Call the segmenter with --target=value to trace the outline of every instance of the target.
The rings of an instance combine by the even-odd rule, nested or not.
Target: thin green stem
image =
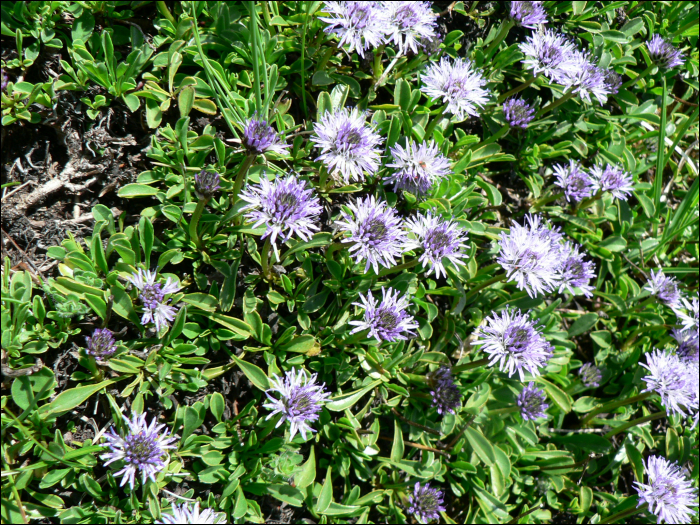
[[[523,517],[527,516],[532,513],[543,508],[542,504],[538,505],[536,505],[532,508],[522,513],[511,520],[511,521],[507,522],[507,525],[513,524],[517,524]]]
[[[645,511],[648,509],[648,503],[644,503],[643,505],[622,511],[608,517],[604,518],[598,522],[600,525],[607,524],[611,524],[615,522],[620,520],[624,520],[624,523],[629,523],[628,518],[635,515]]]
[[[256,155],[248,155],[244,160],[240,167],[235,180],[233,189],[230,197],[231,199],[231,204],[235,205],[240,191],[243,187],[247,179],[247,175],[250,168],[255,160]]]
[[[493,41],[489,44],[488,48],[484,52],[484,63],[487,63],[495,52],[500,44],[507,35],[512,27],[514,26],[514,21],[510,18],[506,19],[508,20],[503,21],[496,36]]]
[[[563,196],[563,193],[559,192],[557,192],[541,197],[530,206],[530,211],[534,211],[539,207],[554,201]]]
[[[269,236],[266,239],[260,254],[260,258],[263,277],[269,281],[271,277],[269,270],[269,260],[271,244]]]
[[[465,295],[465,299],[464,297],[465,302],[472,298],[472,297],[485,288],[499,282],[503,281],[507,279],[507,273],[503,273],[498,275],[497,275],[490,279],[481,283],[475,288]]]
[[[569,91],[562,96],[558,99],[553,101],[549,104],[543,108],[537,113],[535,118],[540,118],[545,114],[563,104],[575,96],[573,91]]]
[[[502,104],[504,102],[510,97],[527,88],[536,80],[537,76],[533,76],[515,88],[498,97],[498,104]]]
[[[641,80],[650,74],[657,65],[653,64],[651,66],[647,67],[644,71],[634,78],[627,81],[627,82],[623,83],[620,89],[626,89],[634,85]]]
[[[445,109],[447,108],[446,103],[439,111],[435,116],[429,123],[425,131],[424,136],[424,140],[429,140],[432,136],[434,130],[438,123],[444,118]]]
[[[626,399],[609,402],[603,405],[599,406],[591,412],[587,414],[581,422],[581,426],[585,426],[596,416],[601,413],[608,413],[617,408],[645,400],[652,396],[653,392],[646,392]]]
[[[472,147],[473,150],[477,147],[482,147],[485,145],[492,143],[496,141],[506,134],[507,134],[510,129],[510,125],[506,124],[499,129],[496,133],[492,135],[487,139],[479,143],[475,143]]]
[[[452,373],[456,374],[486,365],[490,360],[489,356],[481,359],[468,363],[463,364],[452,367]]]
[[[666,411],[659,411],[659,412],[630,421],[620,426],[613,429],[609,432],[604,435],[605,438],[608,439],[620,433],[625,431],[630,428],[655,420],[663,418],[667,416]]]
[[[256,107],[256,111],[260,118],[265,118],[262,114],[261,79],[259,70],[258,41],[257,14],[254,2],[245,2],[250,12],[249,27],[249,32],[251,40],[253,69],[254,76],[253,81],[255,93]]]
[[[199,250],[203,250],[203,247],[197,231],[198,225],[200,219],[206,204],[209,199],[200,199],[197,204],[197,206],[190,220],[189,227],[189,234],[191,240]]]
[[[417,258],[411,260],[396,266],[382,270],[379,272],[378,276],[381,277],[400,271],[411,268],[417,265],[419,261]]]
[[[377,88],[382,86],[386,79],[389,73],[393,68],[401,57],[403,55],[396,55],[387,67],[383,72],[381,76],[377,81],[377,82],[372,85],[372,90],[376,90]]]
[[[177,22],[173,15],[172,15],[167,7],[166,3],[160,0],[156,2],[156,4],[158,10],[173,26],[177,26]]]

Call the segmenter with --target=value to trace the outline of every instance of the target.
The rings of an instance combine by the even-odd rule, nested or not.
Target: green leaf
[[[207,99],[195,99],[193,103],[193,108],[205,114],[210,115],[216,115],[217,111],[217,107],[215,103],[211,100]]]
[[[332,467],[328,466],[327,470],[327,474],[320,493],[315,505],[315,511],[320,514],[323,514],[328,508],[332,500],[333,492],[331,473],[332,473]]]
[[[569,413],[571,410],[571,405],[572,401],[570,396],[554,384],[539,376],[537,379],[539,383],[543,384],[548,397],[554,401],[564,413]]]
[[[254,333],[252,328],[242,320],[216,313],[210,313],[206,317],[230,329],[239,334],[250,338]]]
[[[572,407],[575,412],[581,413],[585,413],[589,412],[593,410],[600,404],[598,399],[588,396],[583,396],[578,398],[577,398]]]
[[[299,489],[303,489],[310,485],[315,481],[316,471],[315,450],[313,445],[312,445],[309,452],[309,456],[306,462],[302,465],[300,470],[295,474],[295,484]]]
[[[136,183],[132,183],[126,185],[119,189],[118,196],[124,198],[140,197],[153,196],[157,194],[160,190],[151,186],[144,184]]]
[[[587,486],[582,485],[580,489],[580,496],[581,514],[585,514],[589,510],[593,500],[593,492],[591,488]]]
[[[215,418],[220,422],[222,418],[225,407],[225,401],[223,396],[220,392],[215,392],[210,399],[210,409]]]
[[[314,336],[306,334],[293,338],[292,341],[284,345],[279,349],[285,352],[300,353],[307,353],[318,344]]]
[[[213,296],[208,294],[202,293],[190,293],[192,294],[187,294],[182,297],[182,301],[188,304],[196,307],[204,311],[210,312],[214,312],[218,304],[218,300]]]
[[[489,466],[493,466],[495,462],[495,453],[492,444],[483,435],[480,431],[472,427],[468,427],[464,434],[472,449],[482,461],[482,462]]]
[[[185,408],[183,420],[183,429],[181,439],[184,442],[201,423],[199,412],[197,409],[191,406]]]
[[[192,109],[194,104],[195,90],[194,86],[188,86],[181,90],[178,95],[178,106],[180,113],[180,117],[183,118],[188,116]]]
[[[304,501],[304,497],[300,490],[290,485],[280,484],[267,485],[267,492],[275,498],[295,507],[301,507]]]
[[[395,419],[394,422],[394,438],[393,442],[390,456],[393,461],[400,461],[403,457],[405,449],[402,430],[399,421]]]
[[[240,485],[237,487],[236,499],[232,516],[235,518],[241,518],[246,515],[248,507],[247,501]]]
[[[622,237],[618,236],[614,236],[612,237],[608,237],[598,244],[603,247],[604,247],[612,252],[618,252],[622,251],[626,248],[627,244],[626,240]]]
[[[332,241],[332,234],[325,232],[315,234],[309,241],[298,243],[283,254],[280,260],[283,261],[289,256],[300,251],[312,248],[329,245]]]
[[[626,453],[632,467],[636,481],[640,483],[644,483],[644,470],[643,457],[641,452],[633,444],[629,442],[625,442],[625,447]]]
[[[82,386],[66,390],[61,393],[49,404],[40,407],[39,412],[43,414],[59,413],[66,412],[75,408],[84,402],[90,397],[97,392],[115,382],[112,380],[107,380],[94,385]]]
[[[381,380],[377,380],[356,391],[340,395],[333,398],[324,405],[328,410],[337,412],[339,411],[343,411],[353,406],[361,397],[381,383]]]
[[[326,112],[332,112],[333,108],[332,105],[332,101],[330,96],[327,92],[323,91],[319,93],[317,104],[317,110],[316,121],[319,122]]]
[[[586,332],[596,324],[598,320],[598,315],[592,312],[583,315],[576,320],[573,325],[569,328],[568,333],[569,338],[579,335]]]
[[[235,356],[232,356],[233,359],[246,376],[254,386],[263,391],[270,389],[269,379],[263,370],[254,364],[244,361]]]
[[[139,237],[145,256],[144,260],[147,267],[150,267],[150,257],[154,241],[154,229],[150,220],[145,217],[141,217],[139,224]]]

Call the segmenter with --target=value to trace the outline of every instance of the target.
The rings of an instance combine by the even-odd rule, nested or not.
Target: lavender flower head
[[[523,129],[527,128],[529,123],[534,119],[535,110],[527,103],[519,97],[514,97],[507,100],[503,105],[503,109],[506,120],[511,127],[519,127]]]
[[[556,33],[552,30],[546,30],[542,33],[536,32],[526,38],[526,42],[519,44],[519,48],[526,57],[523,61],[524,69],[531,69],[534,76],[541,73],[551,80],[557,82],[563,82],[566,73],[573,69],[570,59],[575,49],[574,44],[561,35]]]
[[[594,364],[590,363],[585,363],[579,370],[579,375],[581,382],[584,386],[589,388],[594,387],[599,387],[602,379],[602,373]]]
[[[566,198],[568,202],[581,202],[584,198],[592,196],[593,191],[593,182],[589,175],[581,166],[581,165],[573,160],[569,160],[569,166],[556,165],[552,168],[558,180],[554,184],[563,189]]]
[[[348,46],[347,52],[351,53],[355,50],[360,57],[364,58],[366,49],[378,47],[383,42],[384,32],[380,19],[383,10],[373,1],[350,1],[346,2],[326,1],[324,11],[328,12],[329,17],[318,17],[329,25],[324,28],[325,33],[333,33],[339,37],[338,47]]]
[[[444,512],[445,510],[443,499],[444,495],[442,491],[434,488],[430,488],[429,482],[422,486],[418,481],[414,487],[414,491],[412,495],[409,494],[409,505],[408,512],[414,515],[420,522],[425,523],[439,519],[439,512]]]
[[[607,76],[603,70],[592,63],[590,57],[587,53],[577,50],[573,50],[570,55],[567,62],[567,67],[562,78],[558,80],[567,88],[571,88],[571,90],[588,103],[591,103],[591,94],[595,97],[601,105],[607,101],[607,98],[610,93],[610,88],[607,82]]]
[[[690,363],[697,363],[700,359],[699,353],[700,351],[700,342],[698,330],[688,329],[672,329],[672,336],[678,344],[678,347],[676,353],[683,362]]]
[[[609,94],[617,94],[619,91],[619,89],[622,85],[622,80],[621,76],[611,69],[605,69],[601,70],[604,77],[606,88]]]
[[[382,7],[379,18],[379,23],[385,34],[385,41],[390,41],[397,46],[399,55],[405,54],[409,49],[414,53],[418,53],[422,40],[433,40],[437,35],[436,31],[437,25],[437,14],[432,11],[431,3],[426,1],[393,1],[391,2],[382,2]]]
[[[199,174],[195,175],[195,193],[198,199],[203,200],[209,200],[220,188],[220,177],[218,173],[202,170]]]
[[[447,105],[446,111],[456,116],[459,120],[463,120],[469,115],[478,116],[477,106],[482,107],[488,100],[488,91],[482,88],[486,82],[481,73],[475,69],[470,61],[466,59],[450,59],[444,56],[439,63],[432,63],[421,76],[422,85],[420,90],[435,100],[440,100]]]
[[[374,175],[379,166],[380,151],[378,147],[383,141],[382,137],[366,124],[366,114],[355,108],[351,110],[345,108],[334,112],[326,112],[314,126],[315,135],[310,138],[321,151],[321,155],[315,160],[321,160],[325,165],[332,175],[342,177],[347,185],[351,180],[359,182],[364,181],[364,171]]]
[[[348,204],[351,214],[341,211],[343,221],[335,221],[342,231],[350,232],[350,237],[344,238],[341,242],[348,243],[355,243],[348,249],[357,264],[366,260],[365,273],[369,270],[370,266],[374,268],[375,273],[379,273],[379,265],[389,268],[395,265],[396,258],[401,256],[405,250],[407,239],[406,235],[402,228],[402,221],[393,208],[388,207],[387,203],[383,201],[377,201],[373,195],[362,199],[358,199],[353,203]]]
[[[103,329],[97,328],[93,333],[91,337],[86,337],[87,343],[86,353],[97,358],[103,358],[108,357],[115,353],[117,348],[115,339],[113,334],[110,330],[105,328]]]
[[[545,402],[547,398],[544,390],[537,388],[533,382],[529,382],[523,389],[517,398],[517,404],[520,408],[520,413],[524,421],[539,419],[538,418],[547,418],[545,411],[549,408],[549,404]]]
[[[649,510],[657,517],[657,521],[669,524],[691,523],[691,517],[697,514],[689,507],[697,507],[697,489],[692,487],[692,482],[677,464],[658,456],[649,456],[644,466],[644,470],[648,477],[649,484],[634,482],[635,489],[638,493],[639,498],[638,507],[645,503],[649,503]]]
[[[264,175],[260,179],[260,183],[256,186],[250,186],[240,194],[240,198],[249,202],[242,210],[251,210],[244,214],[246,218],[254,223],[253,228],[266,225],[266,231],[262,238],[269,238],[277,255],[277,236],[284,242],[295,235],[306,241],[310,239],[314,232],[319,230],[317,223],[319,214],[323,211],[319,199],[315,196],[313,188],[307,188],[305,181],[296,179],[295,175],[290,175],[283,179],[276,178],[274,182],[270,182]]]
[[[528,215],[526,219],[527,223],[523,225],[513,223],[509,233],[501,233],[499,244],[500,248],[497,262],[506,270],[508,279],[515,281],[518,289],[527,291],[529,297],[535,297],[539,294],[551,292],[559,288],[561,284],[559,271],[562,263],[562,248],[561,244],[562,236],[557,229],[548,229],[541,221],[541,217]]]
[[[0,74],[1,80],[0,91],[4,91],[7,86],[9,82],[8,76],[5,72],[4,68],[0,68]]]
[[[364,308],[364,319],[351,321],[347,323],[356,327],[349,334],[353,334],[365,330],[369,330],[369,336],[373,337],[380,343],[384,341],[393,342],[397,340],[407,340],[409,336],[415,337],[414,329],[419,327],[412,316],[405,311],[410,303],[408,297],[397,290],[382,287],[382,300],[380,304],[368,290],[366,297],[359,293],[360,302],[352,305]]]
[[[269,151],[279,154],[283,154],[290,146],[283,143],[273,128],[264,120],[253,117],[246,123],[243,134],[242,144],[250,155],[259,155]]]
[[[429,268],[427,274],[429,275],[434,272],[438,279],[442,275],[447,276],[444,264],[445,259],[456,265],[464,264],[461,259],[469,257],[463,252],[466,248],[464,243],[467,239],[466,232],[451,220],[445,221],[438,216],[434,216],[430,211],[423,215],[419,215],[414,219],[405,220],[407,229],[415,235],[417,239],[415,246],[424,250],[419,259],[423,266]]]
[[[144,270],[139,268],[137,273],[128,277],[129,282],[139,290],[139,297],[142,302],[144,310],[141,321],[144,326],[152,322],[155,324],[156,331],[160,333],[161,327],[168,326],[174,319],[177,312],[177,309],[169,304],[170,298],[166,299],[165,296],[179,291],[182,288],[168,277],[165,284],[156,283],[157,271]]]
[[[436,407],[438,414],[453,413],[460,406],[461,398],[461,393],[455,383],[450,368],[442,365],[439,369],[429,374],[429,381],[432,386],[431,394],[433,397],[433,405]]]
[[[394,164],[387,164],[388,167],[396,168],[396,171],[385,180],[384,184],[394,183],[394,191],[405,190],[417,194],[426,194],[434,184],[451,172],[449,160],[442,154],[436,144],[432,141],[418,145],[411,139],[405,148],[398,144],[390,149],[394,160]]]
[[[511,1],[510,16],[517,25],[531,29],[537,29],[538,24],[547,24],[547,14],[542,5],[543,2],[539,1]]]
[[[668,411],[686,416],[686,408],[692,406],[693,386],[687,373],[687,364],[681,361],[677,355],[662,351],[657,349],[646,355],[647,364],[639,363],[650,372],[643,379],[647,386],[642,392],[656,392],[661,398],[661,402]]]
[[[538,327],[525,315],[518,310],[503,310],[501,317],[496,313],[484,320],[485,326],[480,327],[476,334],[478,338],[472,345],[483,345],[481,350],[490,355],[491,359],[488,366],[492,366],[498,361],[500,371],[507,371],[510,378],[517,372],[522,382],[525,378],[524,372],[528,371],[534,377],[539,376],[553,354],[553,348],[542,335]]]
[[[175,524],[215,524],[225,522],[225,513],[215,513],[210,507],[200,512],[199,501],[194,504],[184,503],[181,505],[173,504],[172,509],[172,514],[162,514],[161,520],[156,520],[154,523],[166,525]]]
[[[590,285],[591,279],[595,278],[595,262],[584,260],[584,254],[579,252],[580,246],[566,242],[562,251],[563,256],[559,270],[559,274],[561,281],[559,292],[567,290],[574,295],[574,288],[579,288],[585,297],[592,297],[595,287]]]
[[[265,392],[269,400],[263,406],[273,411],[266,417],[267,421],[279,413],[283,415],[275,427],[279,427],[287,419],[290,423],[290,441],[298,431],[305,440],[307,431],[316,432],[309,424],[318,420],[322,405],[331,394],[325,390],[325,384],[316,384],[317,374],[312,374],[309,378],[305,370],[301,369],[297,372],[295,368],[286,372],[284,379],[276,375],[270,379],[271,388]],[[273,397],[270,392],[280,394],[280,399]]]
[[[686,330],[695,329],[697,332],[699,325],[699,297],[697,296],[689,300],[686,298],[682,298],[681,303],[674,309],[679,321]]]
[[[613,166],[609,164],[604,169],[597,165],[591,168],[590,172],[593,183],[593,191],[609,191],[615,199],[626,200],[633,191],[633,178],[631,174],[625,171],[619,166]]]
[[[681,294],[676,281],[673,277],[667,276],[663,274],[661,268],[655,274],[653,270],[651,271],[651,275],[644,289],[649,291],[652,295],[656,295],[660,300],[670,307],[674,308],[679,306],[681,299]]]
[[[680,66],[684,63],[683,55],[681,51],[674,47],[672,43],[658,34],[654,34],[652,38],[647,44],[650,58],[659,66],[667,69],[671,69],[675,67]]]
[[[165,424],[158,424],[155,416],[150,425],[146,424],[146,413],[140,415],[134,414],[131,420],[122,415],[128,429],[127,434],[123,437],[115,432],[113,428],[104,434],[106,441],[105,446],[109,447],[110,451],[102,455],[101,459],[107,459],[105,466],[122,459],[125,463],[123,468],[114,474],[115,477],[123,476],[120,486],[124,486],[128,480],[130,488],[134,489],[135,476],[137,471],[141,472],[142,485],[148,477],[155,483],[155,474],[163,470],[165,466],[163,459],[166,450],[178,448],[171,443],[176,441],[175,437],[170,436],[168,430],[163,431]]]

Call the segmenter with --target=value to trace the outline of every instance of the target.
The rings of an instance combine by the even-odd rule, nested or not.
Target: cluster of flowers
[[[633,189],[633,176],[628,172],[624,171],[621,167],[608,164],[604,167],[595,165],[588,172],[576,161],[570,160],[568,165],[554,165],[554,172],[557,178],[555,185],[562,189],[568,202],[579,202],[600,192],[610,192],[614,199],[627,200]]]

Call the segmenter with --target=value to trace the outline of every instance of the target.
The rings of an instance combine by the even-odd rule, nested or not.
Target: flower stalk
[[[613,410],[622,406],[628,405],[645,400],[652,396],[654,392],[645,392],[623,400],[612,401],[598,407],[586,415],[582,421],[580,426],[587,426],[592,420],[596,416],[601,413],[608,413]]]

